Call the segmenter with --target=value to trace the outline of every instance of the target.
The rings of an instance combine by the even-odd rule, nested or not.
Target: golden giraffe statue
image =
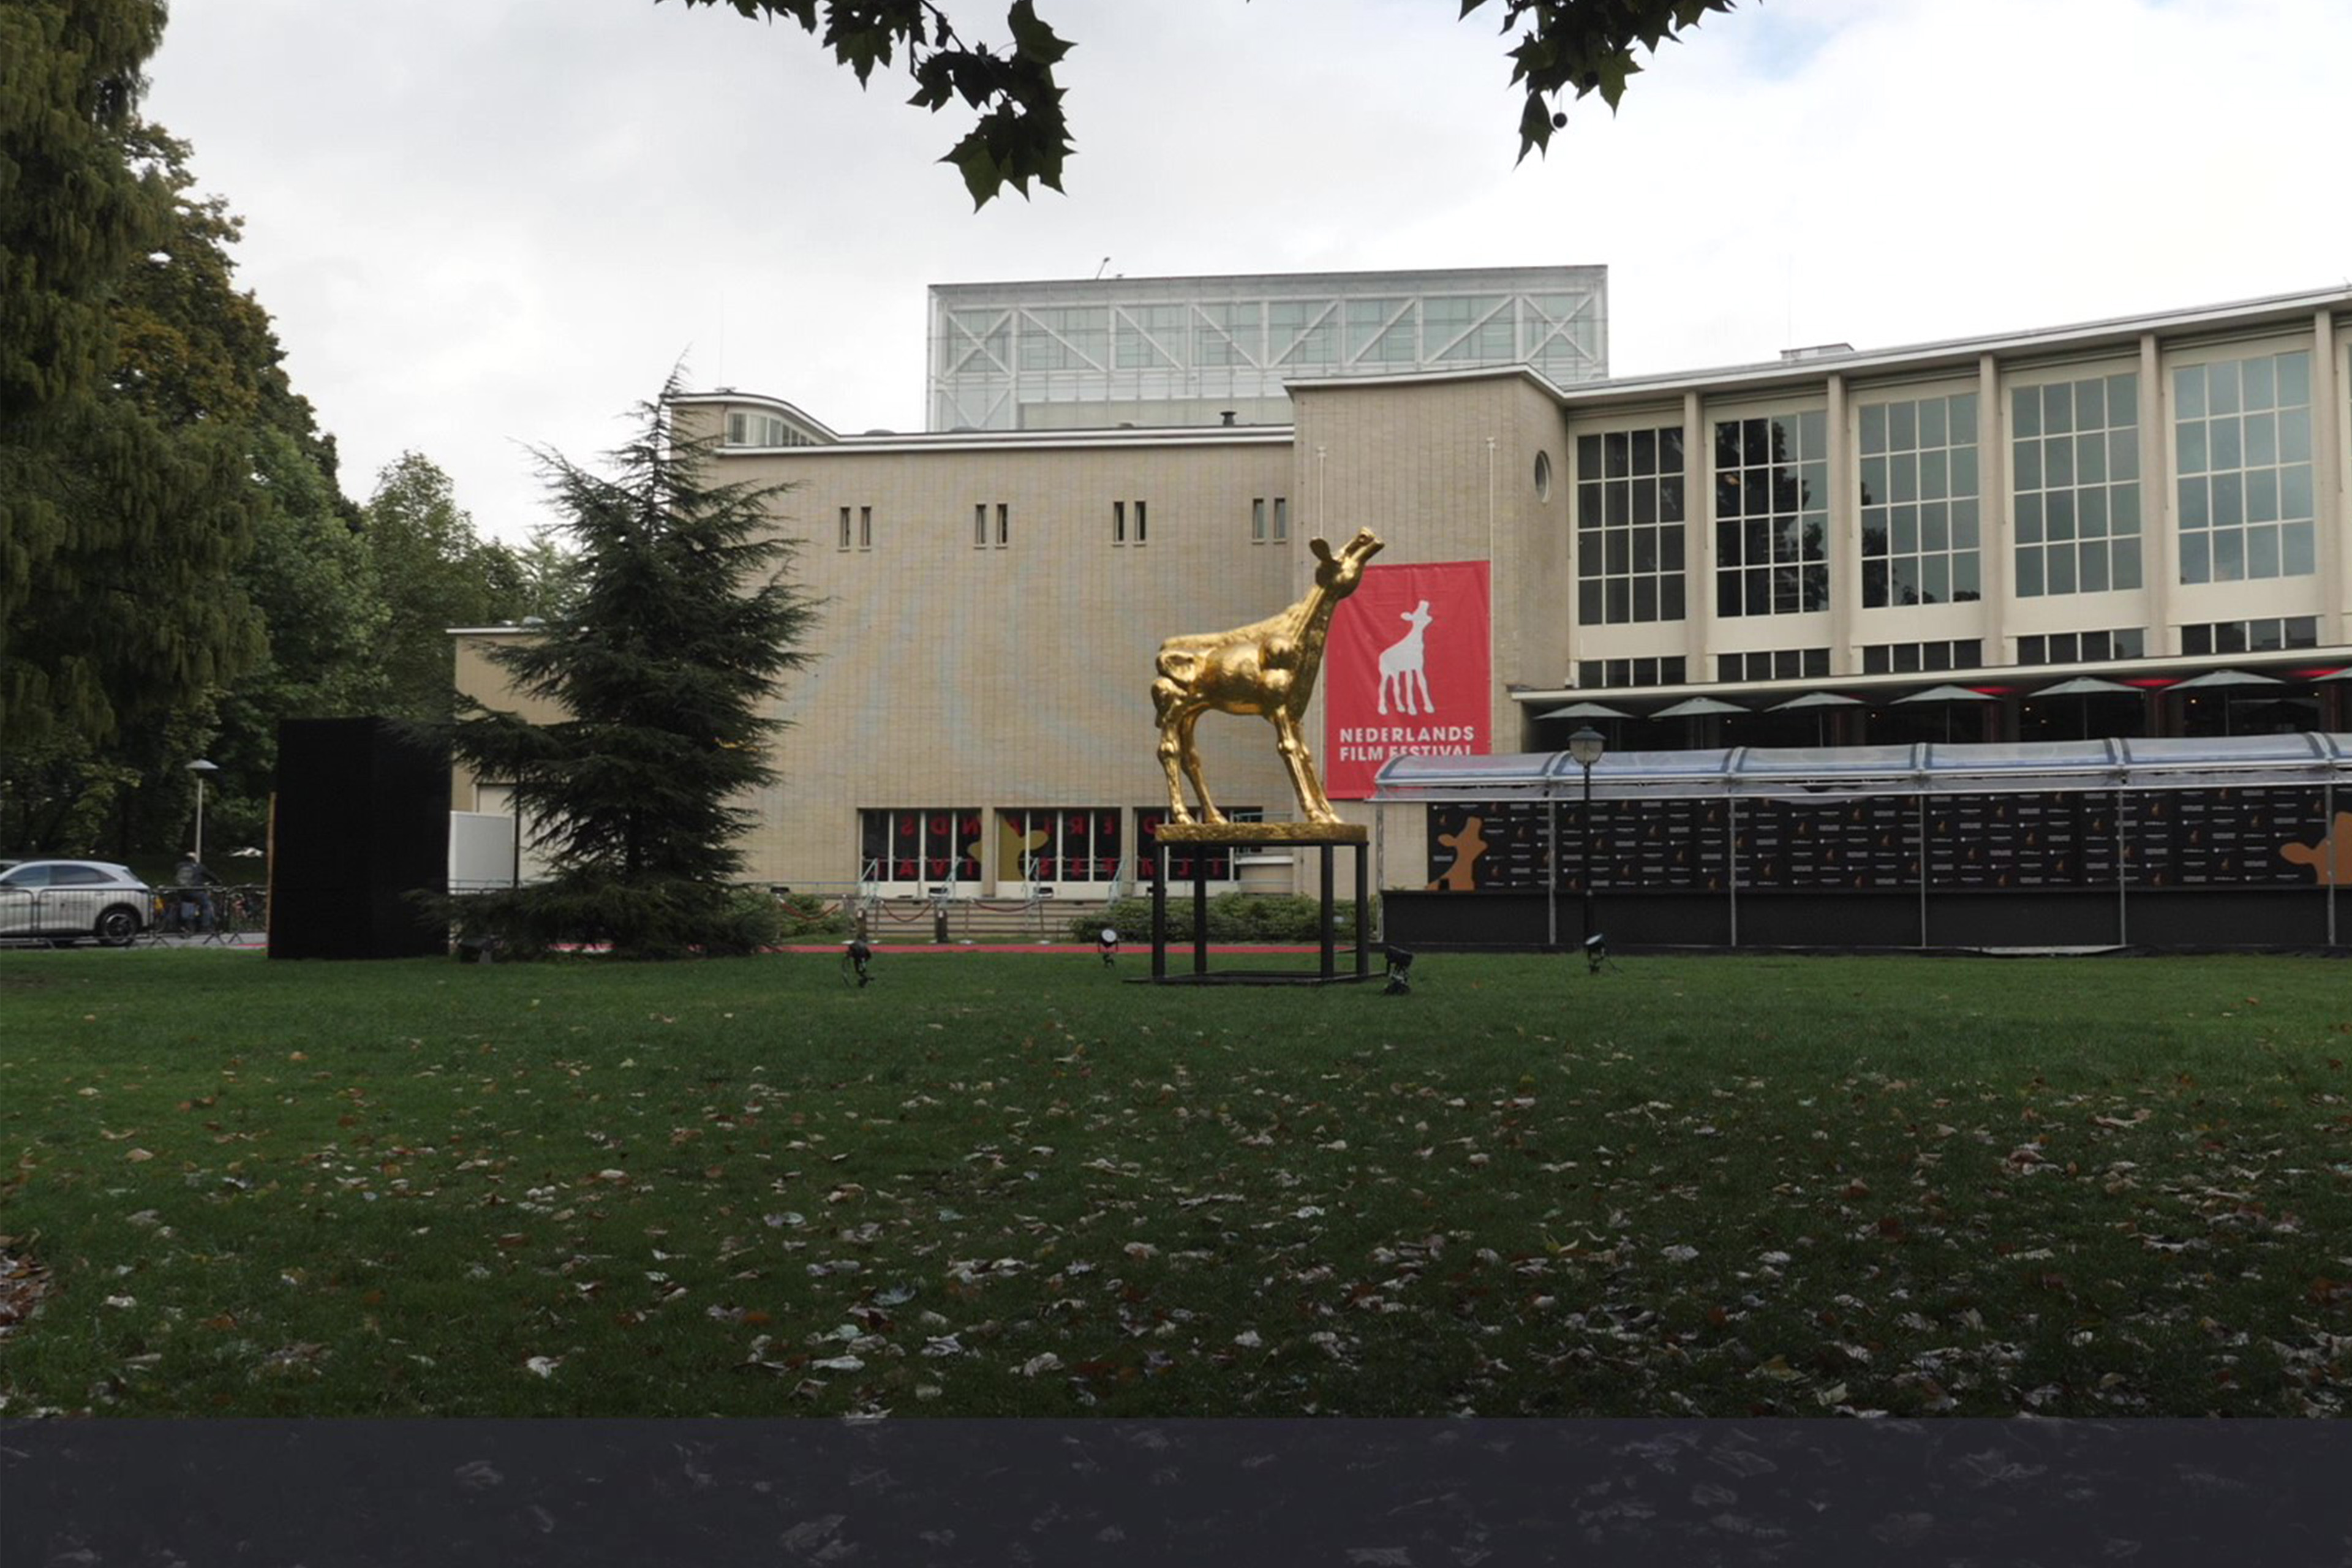
[[[1203,781],[1192,735],[1197,720],[1206,710],[1260,715],[1272,723],[1305,822],[1333,825],[1340,821],[1326,796],[1299,725],[1318,679],[1332,611],[1358,586],[1366,563],[1383,547],[1381,540],[1364,528],[1337,554],[1321,537],[1308,542],[1318,563],[1313,590],[1277,616],[1229,631],[1173,637],[1163,642],[1156,658],[1152,694],[1159,731],[1158,754],[1168,779],[1171,822],[1182,825],[1196,821],[1184,801],[1181,779],[1189,778],[1200,804],[1200,821],[1223,824]]]

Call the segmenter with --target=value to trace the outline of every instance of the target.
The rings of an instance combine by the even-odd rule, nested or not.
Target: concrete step
[[[921,899],[878,900],[867,906],[866,937],[876,942],[937,941],[982,942],[1068,942],[1072,921],[1100,905],[1091,900],[1041,900],[1034,904],[954,900],[942,911]]]

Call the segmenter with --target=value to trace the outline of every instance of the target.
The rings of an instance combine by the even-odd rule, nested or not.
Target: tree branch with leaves
[[[908,102],[937,113],[958,100],[977,112],[975,123],[941,160],[956,165],[979,207],[1010,187],[1027,196],[1032,181],[1060,192],[1064,163],[1074,149],[1055,69],[1073,46],[1039,17],[1031,0],[1013,0],[1005,17],[1011,42],[1000,47],[972,45],[961,36],[944,8],[931,0],[683,0],[687,6],[727,5],[746,18],[791,21],[813,35],[867,86],[877,68],[892,68],[902,49],[917,89]],[[1499,14],[1512,67],[1511,84],[1524,94],[1518,122],[1519,156],[1544,152],[1567,119],[1561,104],[1596,92],[1614,111],[1633,77],[1643,69],[1636,49],[1654,54],[1712,14],[1731,11],[1738,0],[1458,0],[1460,16]]]

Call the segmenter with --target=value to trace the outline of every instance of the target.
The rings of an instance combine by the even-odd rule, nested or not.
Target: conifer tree
[[[254,507],[247,455],[220,426],[159,405],[120,353],[126,305],[151,271],[171,268],[186,234],[171,147],[136,121],[142,67],[160,39],[165,13],[158,0],[10,0],[0,15],[0,745],[12,749],[61,737],[101,742],[129,723],[178,708],[235,677],[259,654],[258,623],[226,579],[249,545]]]
[[[676,421],[677,373],[656,401],[640,406],[637,435],[610,456],[611,477],[593,473],[551,452],[540,454],[552,498],[582,563],[575,595],[534,637],[494,652],[517,694],[557,706],[566,717],[542,725],[466,701],[453,747],[482,777],[511,783],[519,813],[541,825],[554,878],[519,890],[488,914],[520,942],[604,942],[634,957],[744,950],[773,930],[727,888],[742,868],[738,839],[752,817],[742,803],[749,792],[773,782],[774,697],[783,676],[804,666],[815,605],[789,576],[796,542],[775,533],[769,503],[787,487],[711,482],[712,438],[682,433]]]

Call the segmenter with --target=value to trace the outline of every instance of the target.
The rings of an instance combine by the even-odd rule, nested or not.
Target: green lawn
[[[0,1415],[2339,1415],[2352,1382],[2352,970],[2313,959],[2034,960],[1634,959],[1597,978],[1565,959],[1424,956],[1412,992],[1133,986],[1087,955],[882,954],[872,989],[847,989],[826,955],[660,966],[283,963],[218,950],[0,953],[0,1251],[47,1270],[38,1312],[0,1338]]]

